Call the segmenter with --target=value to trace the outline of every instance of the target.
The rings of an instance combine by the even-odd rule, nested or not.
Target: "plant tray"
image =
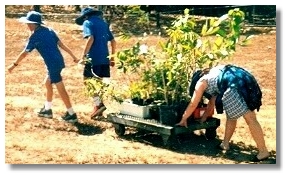
[[[122,102],[120,108],[120,113],[123,114],[129,115],[137,117],[142,117],[140,118],[149,119],[153,117],[150,114],[150,110],[152,106],[153,105],[143,106],[142,106],[128,102]]]

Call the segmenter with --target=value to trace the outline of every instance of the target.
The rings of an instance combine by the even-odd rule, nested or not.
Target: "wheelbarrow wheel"
[[[119,136],[123,136],[125,132],[125,126],[122,124],[113,124],[115,129],[115,133]]]
[[[217,135],[216,129],[218,129],[213,127],[211,128],[207,128],[205,132],[205,135],[207,139],[214,139]]]

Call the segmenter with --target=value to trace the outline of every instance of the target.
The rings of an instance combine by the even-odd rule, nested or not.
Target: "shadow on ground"
[[[74,125],[77,129],[78,130],[78,134],[88,136],[99,134],[102,134],[104,130],[105,129],[98,126],[95,126],[91,124],[83,123],[76,122]]]
[[[245,145],[243,142],[235,144],[231,143],[229,151],[222,151],[216,147],[222,142],[217,137],[213,139],[207,139],[203,133],[198,134],[192,133],[177,135],[173,138],[165,145],[162,138],[159,134],[152,132],[142,130],[133,132],[120,136],[120,138],[133,141],[139,142],[157,147],[170,150],[175,152],[184,154],[203,155],[208,157],[217,158],[218,157],[231,160],[235,162],[235,164],[243,163],[254,164],[276,164],[276,152],[271,150],[271,156],[266,160],[259,162],[253,162],[249,161],[257,154],[257,148],[249,145]]]
[[[60,120],[60,121],[56,118],[52,118],[54,119],[43,119],[42,122],[36,123],[32,123],[33,127],[37,128],[54,130],[56,131],[71,132],[86,136],[90,136],[103,133],[105,129],[105,127],[99,125],[95,125],[95,123],[92,123],[84,120],[80,122],[70,123]]]

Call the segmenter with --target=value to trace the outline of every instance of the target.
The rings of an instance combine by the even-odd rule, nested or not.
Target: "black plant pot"
[[[159,105],[158,108],[158,114],[160,123],[166,125],[173,126],[178,123],[179,123],[186,108],[188,104],[188,102],[183,102],[177,105]]]
[[[160,123],[165,125],[172,126],[173,126],[180,121],[179,115],[178,112],[178,106],[176,105],[160,105],[159,108],[159,119]]]
[[[143,99],[137,98],[132,98],[132,103],[134,104],[143,106],[143,101],[144,103]]]
[[[132,103],[135,104],[142,106],[152,104],[153,100],[154,99],[144,99],[146,100],[139,98],[132,98]]]

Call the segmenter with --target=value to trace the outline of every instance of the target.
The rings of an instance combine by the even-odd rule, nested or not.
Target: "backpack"
[[[242,95],[249,109],[252,111],[256,109],[257,109],[258,112],[262,103],[262,92],[254,76],[244,69],[236,66],[231,65],[227,65],[219,77],[218,82],[218,86],[220,93],[218,97],[219,97],[216,101],[217,104],[218,102],[218,106],[223,106],[219,104],[222,103],[221,98],[226,90],[226,89],[231,87],[237,89],[239,94]]]

